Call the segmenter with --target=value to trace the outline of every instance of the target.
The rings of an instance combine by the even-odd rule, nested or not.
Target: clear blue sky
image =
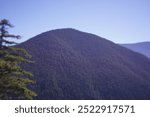
[[[74,28],[83,31],[95,34],[108,39],[114,42],[119,43],[130,43],[135,42],[150,41],[150,0],[0,0],[0,19],[6,18],[10,20],[10,22],[16,27],[8,31],[23,36],[22,41],[24,41],[40,33],[54,29],[61,28]]]

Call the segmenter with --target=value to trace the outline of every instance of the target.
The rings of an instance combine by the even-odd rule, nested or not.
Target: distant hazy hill
[[[139,43],[127,44],[120,44],[123,46],[132,50],[140,53],[150,58],[150,42],[143,42]]]
[[[35,99],[150,99],[150,60],[142,55],[125,48],[105,39],[95,35],[78,31],[73,29],[57,29],[59,30],[54,30],[40,34],[21,44],[18,46],[25,48],[33,57],[35,64],[25,65],[26,69],[31,70],[34,75],[33,79],[37,81],[37,84],[33,88],[38,93],[38,97]]]

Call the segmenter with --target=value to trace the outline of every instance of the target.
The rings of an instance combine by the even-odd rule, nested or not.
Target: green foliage
[[[8,33],[7,28],[12,26],[9,22],[8,20],[4,19],[0,21],[0,99],[32,99],[35,95],[36,97],[36,93],[27,88],[28,86],[28,84],[35,83],[35,82],[29,79],[32,75],[33,74],[28,71],[24,70],[21,66],[22,63],[30,63],[33,61],[30,61],[31,55],[28,54],[25,49],[13,47],[11,45],[15,44],[15,42],[6,40],[6,38],[20,38],[20,36],[16,36]]]

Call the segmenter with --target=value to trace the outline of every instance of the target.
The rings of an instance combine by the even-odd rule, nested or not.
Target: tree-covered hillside
[[[136,52],[138,52],[150,58],[150,42],[142,42],[138,43],[126,44],[120,44],[123,46]]]
[[[95,35],[87,33],[72,29],[59,29],[46,32],[36,36],[18,46],[24,48],[33,56],[34,64],[30,65],[23,65],[26,69],[31,71],[34,75],[34,80],[36,80],[36,86],[32,87],[38,94],[37,99],[150,99],[150,60],[144,56],[123,47],[105,39]]]

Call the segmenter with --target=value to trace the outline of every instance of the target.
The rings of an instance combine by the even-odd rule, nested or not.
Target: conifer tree
[[[14,47],[14,44],[17,44],[13,41],[10,41],[11,38],[15,38],[18,39],[21,37],[17,35],[8,34],[10,33],[7,30],[8,28],[13,27],[9,22],[8,20],[4,19],[2,20],[0,20],[0,99],[33,99],[34,96],[36,96],[36,93],[29,89],[28,86],[30,83],[34,83],[34,81],[29,79],[32,75],[33,74],[28,71],[24,70],[21,66],[22,63],[30,63],[31,61],[30,62],[31,55],[28,54],[25,49]]]

